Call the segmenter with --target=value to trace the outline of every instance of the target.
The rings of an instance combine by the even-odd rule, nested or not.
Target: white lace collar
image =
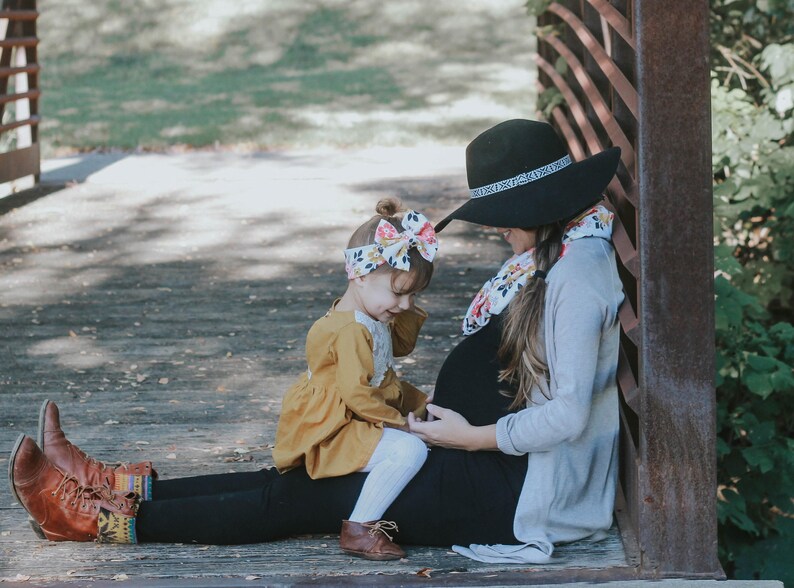
[[[373,339],[373,349],[374,373],[369,385],[373,387],[378,387],[382,382],[389,368],[393,366],[393,351],[391,333],[389,327],[385,324],[372,318],[360,311],[354,311],[356,321],[366,327],[371,334]]]

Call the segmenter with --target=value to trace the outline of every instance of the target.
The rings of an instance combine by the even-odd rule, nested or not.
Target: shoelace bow
[[[382,533],[391,541],[393,541],[393,537],[386,531],[398,532],[399,530],[396,522],[381,520],[374,523],[366,523],[363,525],[369,528],[369,535],[374,536],[378,532]]]

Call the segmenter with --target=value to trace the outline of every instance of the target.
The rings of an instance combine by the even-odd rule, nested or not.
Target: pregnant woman
[[[623,297],[610,238],[612,214],[598,203],[617,166],[620,150],[613,148],[573,163],[552,127],[546,123],[511,119],[483,132],[468,146],[466,155],[470,199],[437,225],[438,232],[455,219],[491,227],[502,235],[513,253],[476,295],[463,322],[464,339],[449,353],[440,370],[426,420],[409,415],[410,430],[432,447],[424,465],[384,514],[384,519],[400,522],[396,540],[404,544],[451,546],[464,555],[486,561],[543,563],[549,560],[555,543],[600,538],[611,525],[617,477],[618,400],[616,376],[620,327],[616,316]],[[46,403],[40,421],[42,449],[30,437],[21,437],[10,458],[9,475],[14,492],[44,536],[56,539],[136,542],[227,544],[263,542],[298,534],[336,532],[353,508],[367,475],[363,473],[314,480],[300,467],[281,474],[274,470],[159,480],[148,462],[114,469],[88,457],[62,435],[54,404]],[[393,527],[374,524],[369,532],[393,534]]]

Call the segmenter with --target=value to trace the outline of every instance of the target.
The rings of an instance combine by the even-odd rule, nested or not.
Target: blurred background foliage
[[[749,579],[779,579],[794,586],[794,508],[791,501],[794,488],[794,376],[794,328],[791,323],[794,300],[794,153],[792,146],[794,91],[794,2],[788,0],[711,0],[711,42],[713,153],[718,425],[719,539],[720,558],[729,577]]]

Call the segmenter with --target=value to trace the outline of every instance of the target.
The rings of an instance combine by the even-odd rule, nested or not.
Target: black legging
[[[139,541],[220,544],[257,543],[299,534],[338,532],[342,521],[350,515],[367,474],[353,474],[341,477],[311,480],[302,468],[279,475],[275,468],[255,472],[213,475],[154,482],[153,501],[141,503],[136,525]],[[422,469],[382,517],[399,525],[399,541],[408,544],[443,545],[477,543],[515,543],[512,530],[516,504],[526,470],[526,458],[517,458],[494,452],[471,452],[433,448]]]
[[[351,514],[366,476],[362,473],[317,480],[310,479],[302,467],[280,475],[274,468],[255,472],[213,475],[154,482],[153,501],[141,503],[136,525],[139,541],[220,544],[257,543],[300,534],[339,532],[341,521]],[[516,506],[526,473],[527,457],[508,456],[497,451],[479,453],[433,447],[424,466],[382,517],[397,522],[400,530],[396,540],[401,543],[445,546],[474,543],[516,543],[512,530]],[[507,411],[507,400],[490,387],[455,382],[459,370],[445,378],[443,367],[438,378],[455,385],[437,385],[435,403],[456,410],[476,424],[492,423]],[[466,345],[459,345],[448,358],[447,365],[455,365],[456,355],[467,356]],[[488,339],[479,335],[476,344],[481,345]],[[495,367],[490,379],[495,382]]]

